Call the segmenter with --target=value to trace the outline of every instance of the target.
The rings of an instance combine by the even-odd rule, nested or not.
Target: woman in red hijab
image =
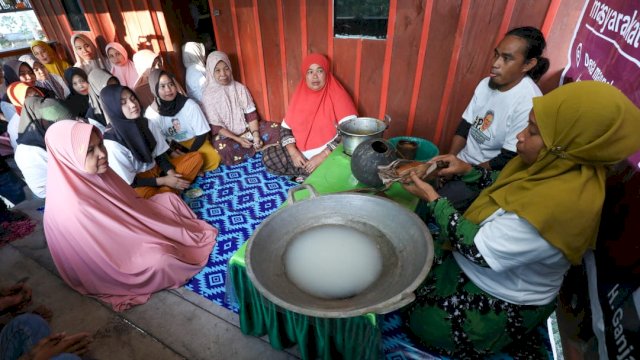
[[[307,176],[317,168],[337,146],[341,140],[337,132],[337,125],[341,122],[356,117],[356,108],[350,96],[330,71],[329,61],[325,56],[318,54],[310,54],[304,59],[302,68],[303,76],[292,98],[281,128],[281,140],[279,146],[270,147],[264,151],[263,161],[268,170],[274,174],[283,175]]]

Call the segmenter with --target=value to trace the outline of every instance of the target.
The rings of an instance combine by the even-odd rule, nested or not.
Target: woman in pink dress
[[[45,138],[49,156],[47,184],[54,190],[47,196],[44,218],[45,236],[56,267],[66,283],[80,293],[95,297],[109,304],[118,312],[148,301],[152,293],[165,289],[179,287],[201,270],[206,263],[215,243],[217,230],[197,217],[178,196],[172,193],[159,194],[147,200],[138,197],[133,189],[108,167],[108,159],[99,129],[81,122],[63,120],[49,127]]]

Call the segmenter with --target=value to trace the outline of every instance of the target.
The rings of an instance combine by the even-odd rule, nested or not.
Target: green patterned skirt
[[[429,350],[457,358],[480,358],[504,350],[517,353],[522,358],[534,359],[547,358],[547,353],[539,346],[542,342],[536,328],[543,324],[555,309],[555,302],[542,306],[518,305],[509,303],[494,297],[478,288],[461,270],[451,252],[444,250],[437,243],[434,264],[427,278],[416,292],[417,299],[403,311],[406,322],[416,340]]]

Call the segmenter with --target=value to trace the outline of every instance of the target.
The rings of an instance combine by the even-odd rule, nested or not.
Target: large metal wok
[[[431,236],[425,224],[418,216],[391,200],[371,195],[348,193],[319,196],[309,184],[289,190],[288,205],[268,217],[256,230],[248,242],[246,257],[248,274],[253,284],[263,296],[275,304],[288,310],[311,316],[333,318],[352,317],[371,312],[384,314],[402,307],[415,299],[413,292],[426,277],[433,260],[433,244]],[[382,254],[383,260],[382,274],[375,282],[362,292],[350,298],[333,300],[318,298],[299,289],[286,277],[283,256],[290,242],[300,233],[319,225],[346,225],[362,232],[374,239]],[[296,201],[293,193],[303,188],[309,189],[310,199]]]

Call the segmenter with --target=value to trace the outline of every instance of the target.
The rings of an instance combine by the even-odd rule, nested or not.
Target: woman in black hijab
[[[99,93],[103,109],[110,122],[104,134],[104,143],[109,155],[109,166],[129,184],[133,186],[138,195],[144,198],[149,198],[155,194],[170,191],[177,193],[188,188],[202,168],[203,161],[201,155],[195,152],[173,158],[169,156],[170,150],[159,128],[142,116],[142,108],[136,95],[130,88],[117,85],[108,85]]]
[[[86,114],[89,109],[89,87],[87,74],[81,68],[71,67],[64,70],[64,77],[70,90],[70,95],[66,98],[65,102],[67,106],[72,112],[74,114],[81,117],[86,117]]]

